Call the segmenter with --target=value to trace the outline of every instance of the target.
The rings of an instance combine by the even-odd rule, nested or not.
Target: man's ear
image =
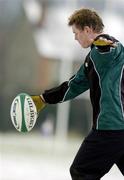
[[[92,28],[88,27],[90,26],[86,26],[85,25],[84,30],[86,33],[91,33],[92,32]]]

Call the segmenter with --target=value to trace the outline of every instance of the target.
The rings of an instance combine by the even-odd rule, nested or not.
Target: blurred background
[[[68,22],[68,17],[72,14],[74,10],[83,7],[93,8],[102,16],[105,26],[105,32],[111,34],[124,43],[123,29],[124,23],[124,13],[123,9],[124,5],[124,0],[101,0],[103,1],[95,0],[10,0],[0,0],[0,116],[0,180],[17,180],[34,179],[41,180],[45,178],[47,180],[70,180],[69,168],[78,149],[83,139],[91,129],[92,113],[91,105],[89,99],[89,93],[87,92],[73,100],[62,104],[47,106],[40,114],[34,128],[30,133],[24,134],[16,132],[10,120],[10,108],[12,101],[17,94],[24,92],[30,94],[40,94],[45,90],[54,87],[67,80],[78,70],[89,50],[90,49],[85,50],[80,47],[74,39],[71,29],[67,24]],[[110,173],[103,178],[103,180],[112,179],[122,180],[122,175],[114,166]]]

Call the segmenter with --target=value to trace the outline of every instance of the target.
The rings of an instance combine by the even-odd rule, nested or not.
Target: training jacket
[[[116,45],[116,47],[108,46],[96,46],[92,45],[89,53],[86,57],[84,64],[82,64],[80,68],[75,75],[70,78],[69,81],[63,82],[60,86],[47,90],[43,93],[43,97],[48,104],[54,104],[70,100],[76,97],[82,93],[89,89],[90,91],[90,96],[91,102],[93,109],[93,129],[104,130],[124,130],[124,48],[121,43],[114,38],[106,34],[101,35],[96,38],[102,37],[101,36],[113,41]]]

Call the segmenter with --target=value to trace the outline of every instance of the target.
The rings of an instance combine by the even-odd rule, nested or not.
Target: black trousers
[[[124,175],[124,130],[107,131],[96,130],[92,130],[89,134],[84,140],[72,164],[70,168],[70,172],[71,174],[72,180],[99,180],[107,173],[108,173],[112,166],[115,164],[117,165],[123,175]]]

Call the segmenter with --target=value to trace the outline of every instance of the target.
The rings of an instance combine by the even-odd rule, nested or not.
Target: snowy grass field
[[[69,172],[69,168],[78,149],[83,139],[79,138],[70,138],[66,140],[64,140],[53,137],[47,138],[49,137],[43,137],[38,133],[29,133],[25,134],[17,133],[14,134],[0,133],[0,180],[32,180],[36,179],[37,180],[71,180],[71,178]],[[109,173],[105,175],[102,179],[103,180],[122,180],[124,179],[120,172],[119,171],[116,166],[113,166]]]

